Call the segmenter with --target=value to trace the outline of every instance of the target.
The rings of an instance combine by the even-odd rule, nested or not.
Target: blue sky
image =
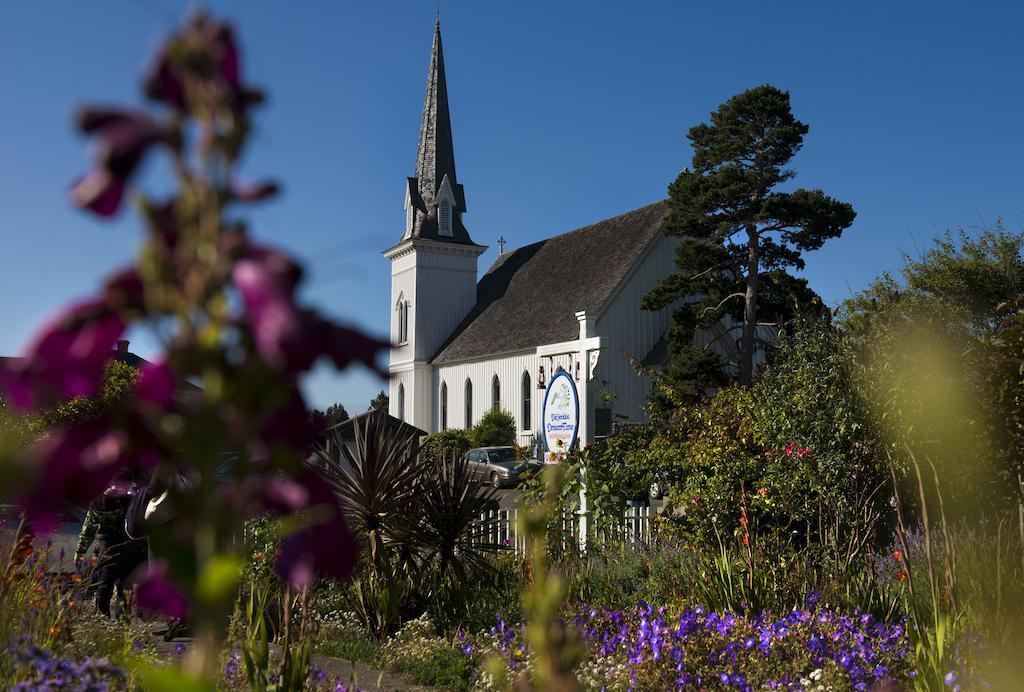
[[[834,305],[884,270],[899,269],[901,251],[913,252],[948,227],[990,225],[1000,216],[1012,230],[1024,227],[1021,162],[1024,151],[1024,55],[1018,47],[1024,12],[1018,3],[944,2],[572,2],[443,0],[442,25],[457,162],[469,209],[464,219],[475,240],[492,248],[480,259],[481,273],[494,259],[499,234],[517,247],[657,200],[691,156],[684,133],[732,94],[768,81],[791,92],[794,113],[811,127],[795,165],[798,185],[819,188],[854,205],[859,217],[847,234],[807,257],[810,285]],[[433,0],[384,0],[376,2],[206,2],[206,6],[239,24],[248,79],[267,88],[271,101],[261,112],[243,171],[252,179],[270,175],[284,182],[284,196],[249,215],[254,234],[295,252],[309,268],[304,298],[336,316],[383,335],[389,322],[389,266],[380,253],[401,235],[403,181],[412,172],[434,17]],[[68,183],[89,168],[85,143],[70,128],[70,114],[79,102],[138,103],[138,76],[161,38],[189,6],[167,0],[7,3],[0,14],[0,219],[4,242],[0,260],[0,355],[18,353],[43,318],[71,298],[93,291],[104,275],[130,259],[140,239],[133,216],[104,224],[71,209],[65,200]],[[362,370],[338,375],[323,369],[311,376],[306,389],[318,407],[340,400],[352,412],[362,410],[384,383]],[[153,342],[133,334],[133,351],[152,357]],[[146,181],[160,186],[160,171],[149,169]]]

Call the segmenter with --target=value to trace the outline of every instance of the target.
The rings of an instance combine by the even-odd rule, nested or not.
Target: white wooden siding
[[[541,364],[545,364],[545,382],[550,381],[553,366],[571,370],[571,356],[560,356],[554,359],[537,357],[535,351],[529,351],[435,367],[432,389],[436,397],[433,407],[435,414],[429,426],[421,426],[434,432],[440,428],[440,395],[442,382],[447,383],[448,401],[448,428],[464,428],[465,394],[465,383],[468,377],[473,382],[472,423],[476,424],[491,407],[492,390],[491,385],[495,374],[499,378],[501,391],[500,407],[512,414],[516,422],[518,443],[524,445],[529,444],[535,434],[540,435],[540,420],[545,390],[537,389],[538,369]],[[524,371],[531,375],[531,419],[526,426],[522,418],[521,379]]]
[[[602,352],[595,374],[596,389],[605,391],[614,396],[609,404],[595,403],[596,407],[609,406],[612,410],[612,420],[646,420],[643,408],[650,394],[650,383],[648,378],[638,375],[630,357],[642,362],[665,332],[671,314],[672,306],[657,312],[642,310],[640,304],[643,295],[653,288],[658,281],[675,270],[674,262],[676,239],[659,236],[652,248],[640,261],[634,272],[629,276],[598,318],[596,325],[596,334],[607,339],[608,346]]]

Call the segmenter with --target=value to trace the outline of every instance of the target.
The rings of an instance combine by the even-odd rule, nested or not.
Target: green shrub
[[[478,423],[471,430],[472,447],[503,446],[513,446],[516,441],[516,429],[515,420],[511,413],[497,408],[493,408],[485,413]]]
[[[814,558],[846,571],[865,558],[865,550],[888,535],[891,510],[887,504],[887,471],[854,380],[855,361],[852,348],[842,336],[823,323],[811,321],[783,339],[770,369],[750,389],[730,388],[719,390],[707,405],[686,408],[652,446],[681,482],[670,491],[679,515],[673,519],[714,553],[720,541],[746,545],[772,534],[799,549],[810,545]],[[666,434],[675,435],[675,442],[660,444]]]
[[[469,433],[465,430],[459,429],[448,429],[427,435],[420,449],[421,458],[433,461],[455,457],[460,457],[473,446]]]
[[[608,486],[608,492],[622,499],[646,497],[650,484],[655,480],[658,469],[652,467],[651,461],[654,457],[650,452],[656,433],[655,425],[632,425],[620,427],[614,434],[597,443],[591,448],[588,461],[590,470],[594,476],[603,480]]]

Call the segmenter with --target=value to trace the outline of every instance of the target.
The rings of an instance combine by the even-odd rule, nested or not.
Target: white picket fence
[[[627,506],[620,522],[596,530],[592,527],[590,533],[586,538],[586,544],[598,548],[609,542],[625,542],[631,544],[645,544],[651,541],[653,534],[653,521],[658,512],[650,506]],[[518,508],[487,510],[480,514],[472,534],[474,542],[505,545],[519,554],[526,554],[526,538],[518,529]],[[584,544],[580,532],[580,516],[574,512],[566,511],[560,516],[558,529],[551,538],[562,543],[561,548]]]

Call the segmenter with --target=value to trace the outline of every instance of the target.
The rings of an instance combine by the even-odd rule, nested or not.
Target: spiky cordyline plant
[[[318,445],[316,452],[317,465],[333,488],[355,535],[365,541],[368,561],[375,570],[392,561],[385,551],[395,551],[405,561],[413,557],[414,547],[410,545],[410,537],[415,528],[417,499],[424,491],[425,464],[418,458],[419,443],[414,429],[402,427],[395,434],[388,429],[387,415],[371,414],[352,421],[355,438],[354,450],[348,447],[336,428],[327,435],[327,443]]]
[[[509,547],[493,540],[497,518],[481,519],[481,514],[490,507],[497,507],[495,489],[475,483],[467,459],[453,455],[450,459],[441,459],[430,464],[431,479],[417,499],[417,508],[420,519],[417,529],[417,538],[424,548],[422,555],[423,564],[433,570],[441,580],[451,580],[457,585],[466,585],[470,579],[493,572],[492,557]]]

